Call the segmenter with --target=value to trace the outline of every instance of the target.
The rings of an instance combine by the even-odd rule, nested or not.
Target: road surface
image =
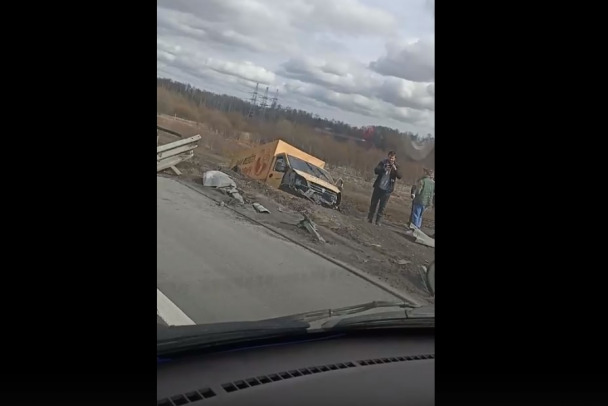
[[[348,306],[375,300],[400,300],[389,293],[303,248],[278,236],[265,228],[250,222],[226,207],[220,207],[212,200],[172,179],[157,176],[157,311],[168,324],[184,324],[255,320],[329,308]]]

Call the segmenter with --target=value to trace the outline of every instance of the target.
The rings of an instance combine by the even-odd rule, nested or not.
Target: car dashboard
[[[388,331],[360,334],[338,334],[317,338],[313,335],[309,338],[255,345],[216,352],[163,359],[157,365],[157,406],[191,405],[195,406],[212,405],[289,405],[293,406],[323,404],[374,405],[434,405],[434,333],[431,329],[415,332],[405,330]]]

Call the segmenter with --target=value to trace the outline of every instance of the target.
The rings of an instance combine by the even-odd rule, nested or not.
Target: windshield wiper
[[[415,320],[425,316],[416,315],[423,307],[411,303],[400,301],[374,301],[361,304],[339,308],[319,310],[257,321],[215,323],[211,324],[166,327],[159,325],[157,329],[157,355],[162,355],[196,349],[198,350],[215,346],[278,337],[284,337],[308,334],[312,330],[337,330],[345,328],[378,327],[407,319]],[[374,309],[380,308],[397,309],[387,312],[383,312],[344,318],[343,316],[362,313]]]
[[[407,309],[399,311],[388,311],[342,318],[337,320],[329,320],[323,323],[320,328],[326,330],[336,330],[364,328],[401,327],[435,327],[435,314],[434,305],[427,306]]]
[[[314,311],[277,318],[271,320],[286,320],[306,322],[310,324],[309,330],[337,330],[345,328],[359,328],[409,326],[430,327],[434,326],[434,305],[428,306],[415,305],[407,302],[391,301],[374,301],[361,304],[339,308]],[[379,308],[393,309],[388,311],[365,314],[360,314],[370,310]],[[353,314],[357,316],[344,317]]]
[[[346,315],[360,313],[373,309],[382,308],[391,308],[414,309],[418,308],[419,306],[409,303],[401,301],[374,301],[361,304],[333,309],[327,309],[302,313],[271,319],[269,320],[289,320],[307,322],[311,322]]]
[[[161,355],[183,351],[207,348],[213,346],[273,337],[305,334],[310,326],[307,322],[295,320],[262,320],[260,321],[230,322],[199,325],[177,326],[163,327],[159,325],[157,329],[157,355]]]

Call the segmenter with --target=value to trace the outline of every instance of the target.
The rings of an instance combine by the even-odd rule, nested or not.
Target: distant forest
[[[218,94],[196,88],[190,85],[164,78],[157,78],[157,87],[167,89],[172,93],[180,95],[197,106],[220,111],[229,114],[237,113],[246,118],[253,110],[254,116],[248,119],[256,121],[275,122],[286,120],[294,124],[302,125],[337,136],[359,141],[365,140],[368,147],[373,147],[385,151],[394,145],[396,138],[405,137],[421,142],[430,141],[428,135],[424,137],[410,132],[403,132],[383,126],[355,127],[341,121],[322,118],[316,114],[282,105],[278,103],[271,103],[273,94],[269,94],[266,108],[261,108],[261,90],[258,99],[258,103],[254,106],[247,100],[224,94]]]

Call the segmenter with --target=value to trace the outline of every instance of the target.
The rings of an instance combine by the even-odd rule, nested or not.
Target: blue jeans
[[[412,207],[411,220],[412,224],[413,224],[418,228],[420,228],[422,224],[422,218],[424,210],[425,210],[423,205],[415,203],[413,203]]]

